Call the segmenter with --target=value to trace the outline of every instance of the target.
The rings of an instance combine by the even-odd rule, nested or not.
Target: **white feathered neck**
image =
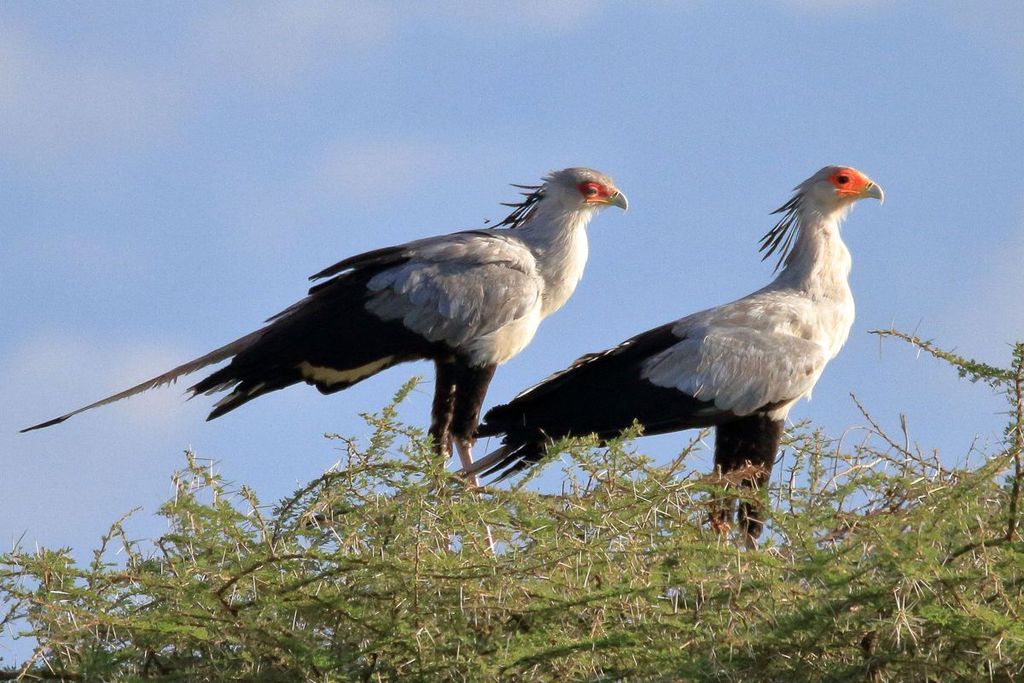
[[[835,299],[851,298],[848,281],[852,263],[850,253],[841,237],[840,226],[850,209],[850,204],[825,214],[812,206],[798,208],[794,228],[797,232],[792,249],[785,255],[784,266],[775,281],[778,285],[799,290],[814,298]]]
[[[542,317],[546,317],[563,306],[570,297],[583,276],[589,252],[589,246],[586,228],[598,209],[591,205],[568,207],[555,196],[539,201],[531,218],[515,230],[513,235],[529,248],[535,257],[537,270],[544,282]]]

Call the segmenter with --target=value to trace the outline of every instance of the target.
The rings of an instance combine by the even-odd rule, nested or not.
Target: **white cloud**
[[[1014,239],[1003,246],[998,254],[992,254],[982,273],[970,286],[963,288],[948,312],[948,319],[958,321],[964,331],[977,331],[971,340],[970,346],[963,349],[964,354],[989,362],[1004,364],[1008,358],[1010,344],[1024,340],[1024,306],[1021,294],[1024,290],[1024,270],[1020,267],[1024,262],[1024,212],[1018,220],[1019,227]]]
[[[459,2],[448,2],[438,3],[432,6],[433,10],[450,15],[454,26],[460,25],[470,30],[478,30],[483,26],[507,28],[510,23],[522,28],[546,31],[568,31],[578,29],[583,21],[602,12],[608,4],[594,0],[562,0],[555,2],[548,0],[522,0],[516,3],[478,2],[473,3]]]
[[[392,31],[397,9],[387,4],[352,0],[341,1],[317,0],[290,0],[285,2],[231,3],[200,19],[196,28],[199,46],[198,56],[202,69],[211,69],[219,76],[241,78],[256,84],[274,87],[286,84],[315,66],[352,51],[364,51],[381,45]]]
[[[1024,41],[1020,40],[1024,32],[1024,4],[1016,0],[990,0],[986,2],[944,2],[944,8],[953,25],[963,33],[973,46],[982,46],[990,52],[998,63],[1004,66],[1005,82],[1008,89],[1019,96],[1024,93],[1024,80],[1019,76],[1024,66]]]
[[[186,35],[175,41],[184,50],[165,63],[142,67],[135,60],[127,42],[121,50],[100,56],[45,42],[7,18],[0,36],[0,139],[6,153],[31,168],[47,170],[59,163],[144,147],[173,133],[191,107],[196,92],[228,92],[239,82],[278,90],[306,80],[319,69],[387,50],[404,29],[427,17],[440,16],[451,30],[484,36],[512,25],[521,30],[538,32],[575,30],[582,20],[602,11],[606,4],[585,0],[555,3],[533,0],[518,4],[445,2],[404,6],[360,0],[289,0],[281,2],[231,3],[199,15]]]
[[[858,13],[865,10],[889,6],[888,0],[781,0],[781,4],[802,12],[821,15],[830,14],[839,14],[846,15]]]
[[[4,366],[0,370],[0,379],[9,394],[20,398],[5,409],[4,426],[10,432],[52,417],[143,381],[187,360],[181,352],[169,347],[143,342],[112,343],[92,342],[61,335],[47,335],[28,340],[6,355]],[[128,428],[160,431],[176,428],[187,415],[182,408],[184,383],[168,388],[157,389],[126,400],[118,405]],[[96,410],[119,410],[105,407]]]
[[[390,196],[400,192],[423,192],[422,186],[429,186],[434,175],[444,168],[448,173],[458,160],[454,151],[440,144],[408,140],[389,139],[370,142],[341,140],[328,147],[313,171],[311,187],[321,198],[343,198],[375,203],[387,201]]]
[[[495,30],[507,30],[510,25],[529,31],[566,31],[578,29],[581,21],[602,11],[606,4],[595,0],[526,0],[515,3],[480,2],[386,3],[363,0],[288,0],[283,2],[230,3],[199,19],[196,24],[198,73],[229,79],[237,79],[268,88],[285,87],[322,65],[379,51],[390,46],[404,28],[428,18],[443,17],[447,27],[455,31],[488,35]]]
[[[134,148],[167,134],[181,115],[181,97],[172,84],[125,61],[112,62],[60,52],[46,48],[7,21],[0,36],[0,141],[6,153],[39,169],[72,156]]]
[[[308,239],[311,226],[327,218],[332,223],[351,211],[368,210],[374,214],[382,208],[388,208],[386,215],[395,215],[390,205],[413,201],[429,202],[437,187],[450,187],[453,182],[448,176],[466,173],[467,159],[478,159],[480,153],[474,154],[447,140],[430,141],[371,137],[365,140],[339,137],[295,168],[287,165],[264,174],[249,174],[224,180],[230,191],[221,194],[224,234],[230,233],[234,248],[253,251],[264,258],[268,249],[294,250],[297,230]]]

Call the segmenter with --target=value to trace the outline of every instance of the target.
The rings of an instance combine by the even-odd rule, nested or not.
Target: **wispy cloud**
[[[891,4],[891,0],[780,0],[780,4],[805,13],[821,15],[834,14],[846,15],[863,11],[869,9],[881,8]]]
[[[297,240],[308,239],[315,224],[327,217],[334,224],[340,217],[365,210],[373,213],[390,204],[388,215],[396,215],[397,207],[412,201],[429,201],[433,188],[451,186],[450,176],[466,173],[467,160],[477,157],[452,140],[368,136],[366,140],[340,135],[321,149],[294,164],[257,174],[238,169],[238,175],[224,181],[233,190],[222,196],[220,210],[225,231],[235,248],[262,252],[269,248],[292,249]],[[346,220],[341,223],[354,229]]]
[[[603,11],[606,3],[593,0],[567,0],[560,2],[529,0],[512,4],[487,2],[473,3],[444,1],[431,3],[394,4],[359,0],[291,0],[284,2],[230,3],[196,21],[198,73],[216,73],[219,77],[243,81],[270,89],[285,87],[323,65],[386,50],[393,45],[403,31],[426,19],[441,18],[452,31],[485,34],[495,29],[507,30],[510,25],[528,32],[561,32],[579,29],[582,21]]]
[[[469,30],[478,30],[482,27],[507,27],[511,24],[522,29],[548,32],[553,31],[569,31],[579,29],[582,22],[603,12],[608,3],[595,0],[564,0],[557,2],[546,0],[524,0],[513,4],[489,2],[470,3],[450,1],[421,6],[431,8],[427,11],[451,15],[453,26],[462,26]]]
[[[982,46],[993,54],[997,61],[1005,67],[1005,82],[1009,91],[1019,96],[1024,95],[1024,80],[1019,76],[1024,68],[1024,40],[1020,40],[1024,32],[1024,4],[1016,0],[992,0],[985,2],[961,3],[946,0],[943,6],[953,25],[964,33],[974,46]]]
[[[211,70],[226,78],[234,78],[269,87],[278,87],[306,74],[313,67],[339,59],[348,53],[365,51],[384,44],[393,29],[399,8],[391,5],[357,0],[334,1],[322,0],[301,1],[294,0],[286,2],[230,3],[196,21],[197,57],[203,70]]]
[[[356,199],[369,203],[383,202],[396,193],[406,191],[411,187],[429,185],[434,173],[450,172],[452,164],[457,164],[457,154],[443,144],[411,140],[386,139],[377,141],[340,140],[330,145],[312,170],[311,188],[323,199],[341,198]]]
[[[9,395],[20,397],[7,408],[4,422],[11,420],[17,424],[5,425],[11,432],[100,398],[151,377],[185,360],[183,354],[170,347],[151,343],[126,341],[122,344],[84,341],[78,338],[60,335],[46,335],[27,340],[7,355],[0,376]],[[169,430],[181,424],[186,414],[182,407],[184,385],[151,391],[127,400],[112,410],[120,410],[128,429]]]
[[[182,100],[177,90],[164,79],[124,62],[113,62],[60,52],[47,47],[8,21],[0,35],[0,141],[5,151],[27,165],[44,168],[71,155],[87,153],[99,154],[138,146],[166,134],[180,117]]]
[[[426,18],[440,18],[449,30],[485,36],[511,25],[524,32],[563,32],[579,29],[583,20],[603,11],[604,3],[580,0],[556,3],[532,0],[511,6],[505,4],[444,2],[406,6],[360,0],[291,0],[283,2],[233,3],[198,13],[180,42],[182,49],[143,67],[130,58],[135,45],[127,41],[121,54],[116,49],[99,56],[46,42],[14,20],[5,17],[0,40],[0,139],[6,153],[29,167],[48,169],[63,161],[137,149],[172,134],[195,105],[198,93],[229,92],[240,84],[273,91],[285,90],[321,71],[367,56],[382,55],[410,28]]]
[[[1020,268],[1024,260],[1024,210],[1018,220],[1019,227],[1014,240],[1002,246],[998,254],[992,254],[981,275],[961,291],[948,312],[948,319],[958,321],[963,330],[981,332],[970,339],[971,346],[962,351],[968,355],[974,355],[989,362],[1002,363],[1007,360],[1009,345],[1024,340],[1024,307],[1021,303],[1021,293],[1024,289],[1024,271]]]

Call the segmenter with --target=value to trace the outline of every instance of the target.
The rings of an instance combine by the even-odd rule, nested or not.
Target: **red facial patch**
[[[872,182],[865,176],[855,169],[849,168],[840,168],[828,179],[836,188],[837,194],[844,196],[859,196]]]
[[[607,202],[611,194],[607,187],[599,183],[591,181],[579,183],[577,187],[586,202]]]

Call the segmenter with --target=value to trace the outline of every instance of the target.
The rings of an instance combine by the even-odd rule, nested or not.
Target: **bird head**
[[[880,186],[858,170],[848,166],[826,166],[794,188],[794,195],[773,214],[782,214],[782,218],[761,240],[762,260],[766,260],[775,253],[779,254],[776,268],[777,272],[786,261],[796,236],[801,229],[801,216],[805,211],[822,216],[837,216],[841,219],[857,200],[868,198],[874,198],[884,202],[884,194]]]
[[[874,198],[884,202],[884,194],[881,188],[863,173],[854,168],[845,166],[826,166],[795,188],[797,193],[823,213],[828,213],[847,208],[860,199]]]
[[[546,178],[541,190],[544,195],[556,200],[566,208],[572,210],[584,208],[602,209],[608,206],[616,206],[624,210],[628,208],[627,198],[615,185],[610,177],[596,170],[580,167],[575,167],[552,172]]]
[[[498,226],[515,229],[523,226],[530,221],[542,206],[548,211],[553,211],[558,214],[586,211],[592,213],[609,206],[617,206],[625,210],[629,207],[626,197],[615,185],[610,177],[596,170],[580,167],[575,167],[552,172],[545,177],[542,185],[512,185],[523,190],[524,199],[519,202],[503,204],[514,209]]]

